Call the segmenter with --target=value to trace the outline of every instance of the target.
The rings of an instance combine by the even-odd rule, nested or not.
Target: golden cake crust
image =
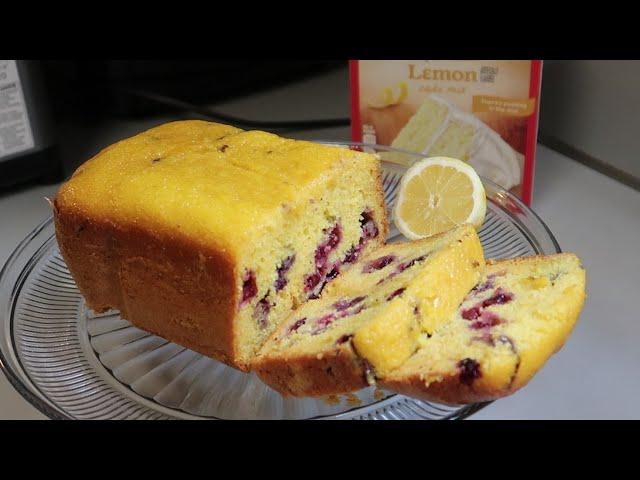
[[[307,355],[290,358],[286,356],[270,357],[254,365],[254,369],[265,383],[273,388],[286,397],[321,396],[348,393],[368,386],[366,375],[367,370],[363,361],[352,348],[350,341],[325,353],[321,356]]]
[[[101,219],[95,219],[67,210],[59,210],[54,200],[54,217],[56,234],[62,255],[90,309],[101,312],[111,309],[119,310],[123,318],[131,319],[132,323],[142,329],[162,336],[193,350],[218,359],[243,371],[249,366],[236,363],[233,347],[235,305],[238,301],[234,283],[234,261],[230,256],[215,248],[206,249],[189,238],[172,236],[140,228],[120,226]],[[155,300],[156,295],[148,295],[151,291],[162,292],[166,301],[160,304]],[[215,317],[211,315],[212,310],[218,313]]]

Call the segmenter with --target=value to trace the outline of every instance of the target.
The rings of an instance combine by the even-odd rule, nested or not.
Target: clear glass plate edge
[[[37,241],[46,229],[53,224],[53,216],[46,219],[21,241],[9,257],[0,271],[0,301],[3,307],[3,323],[0,329],[0,367],[11,384],[21,396],[42,413],[51,419],[59,420],[72,418],[59,408],[45,396],[39,390],[22,367],[15,354],[16,350],[11,333],[11,320],[15,303],[11,301],[17,289],[19,289],[28,266],[35,260],[36,253],[46,244],[46,240],[41,242]],[[30,254],[26,250],[36,247],[35,251]],[[18,264],[22,259],[23,265]]]

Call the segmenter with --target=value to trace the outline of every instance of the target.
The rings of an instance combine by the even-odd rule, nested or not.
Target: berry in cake
[[[275,290],[278,291],[282,290],[288,283],[287,273],[292,266],[295,260],[295,254],[287,257],[283,261],[277,268],[277,278],[274,284]]]
[[[246,271],[242,279],[242,293],[241,297],[240,306],[243,306],[250,302],[257,294],[258,290],[256,282],[255,272],[251,271]]]
[[[480,368],[480,364],[475,360],[470,358],[466,358],[456,363],[459,371],[459,378],[461,383],[467,385],[471,385],[475,380],[481,376]]]

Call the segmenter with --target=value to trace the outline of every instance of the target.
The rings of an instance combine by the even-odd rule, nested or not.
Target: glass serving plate
[[[253,373],[246,374],[132,326],[115,311],[96,314],[87,308],[60,254],[55,238],[53,222],[50,217],[19,244],[0,273],[0,308],[2,312],[0,335],[0,365],[10,382],[32,404],[50,418],[59,419],[463,419],[487,405],[483,403],[455,407],[420,401],[371,387],[350,395],[327,398],[286,399],[265,385]],[[479,233],[487,258],[505,258],[561,252],[559,246],[551,233],[537,215],[513,195],[490,181],[483,179],[488,199],[486,220]],[[385,200],[389,211],[393,206],[400,180],[408,166],[383,161]],[[351,143],[323,142],[328,144],[379,152],[392,151],[406,155],[408,165],[424,156],[380,146]],[[392,224],[388,241],[397,241],[403,238]]]

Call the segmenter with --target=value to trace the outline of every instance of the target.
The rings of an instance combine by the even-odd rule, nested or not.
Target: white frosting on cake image
[[[452,103],[436,95],[430,95],[398,134],[390,146],[409,151],[416,151],[428,156],[448,156],[466,161],[481,175],[508,189],[520,184],[524,160],[524,156],[515,150],[487,125],[472,114],[463,111]],[[382,156],[387,160],[406,163],[406,159],[400,154],[386,153]]]

